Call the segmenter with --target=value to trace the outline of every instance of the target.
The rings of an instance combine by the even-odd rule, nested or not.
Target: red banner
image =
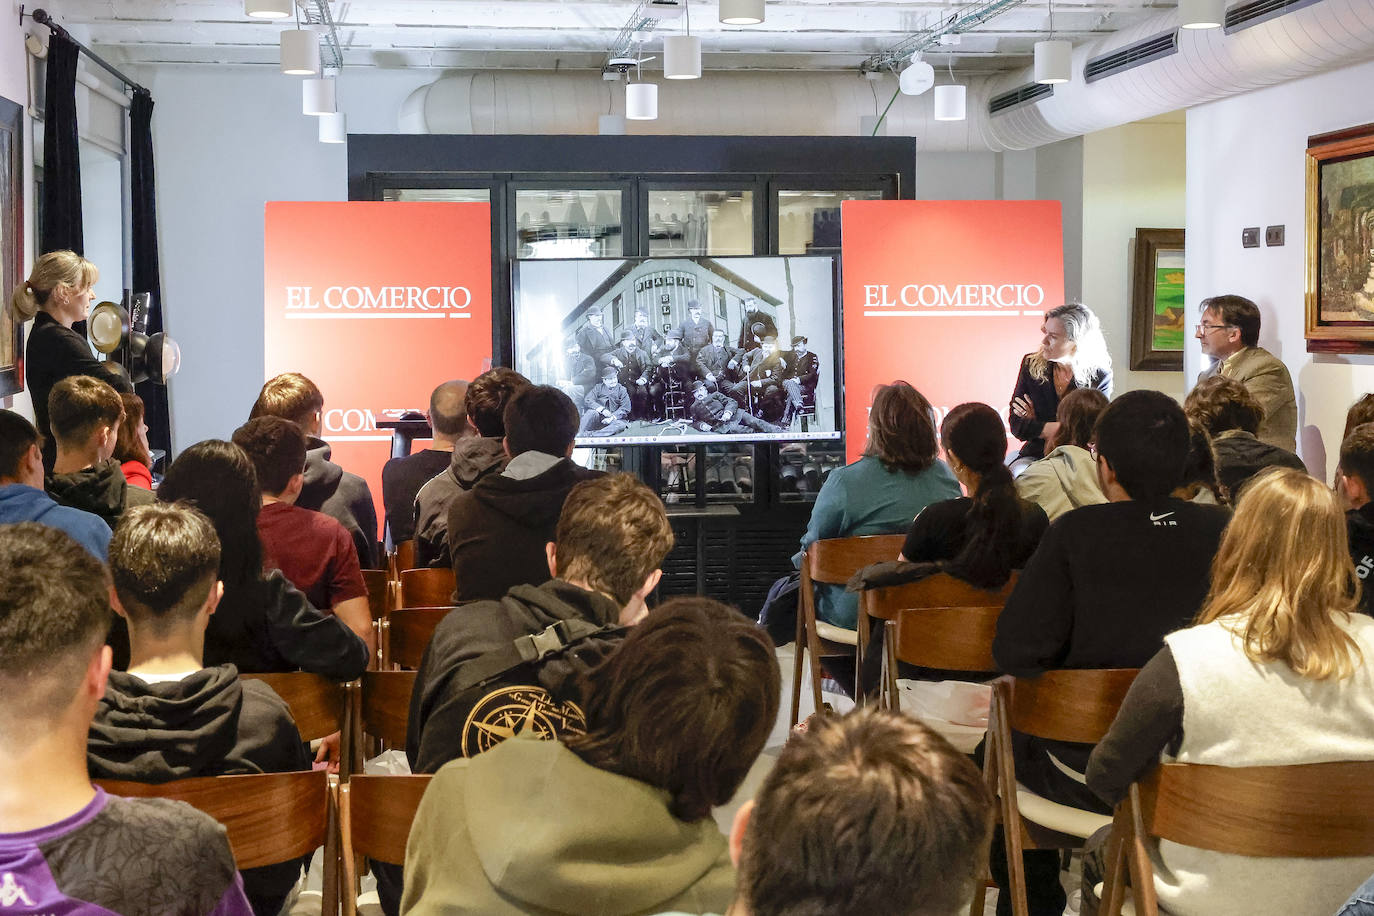
[[[381,467],[390,455],[390,432],[376,427],[377,421],[397,418],[407,410],[426,411],[432,388],[449,378],[471,379],[490,366],[492,352],[491,229],[488,203],[410,202],[269,202],[266,206],[265,247],[265,377],[296,370],[314,381],[325,397],[322,437],[331,444],[334,462],[367,479],[382,520]]]
[[[1005,415],[1022,356],[1038,347],[1043,311],[1064,303],[1061,210],[1058,201],[888,201],[844,201],[842,211],[845,416],[848,461],[856,460],[864,448],[872,390],[878,385],[904,378],[924,394],[942,417],[958,403],[981,400]]]

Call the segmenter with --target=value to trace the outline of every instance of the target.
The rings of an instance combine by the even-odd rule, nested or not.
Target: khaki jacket
[[[1198,382],[1218,374],[1242,382],[1264,409],[1265,414],[1257,436],[1260,440],[1290,452],[1296,452],[1297,410],[1294,389],[1290,374],[1285,364],[1262,347],[1250,347],[1234,355],[1228,362],[1219,359],[1199,375]]]

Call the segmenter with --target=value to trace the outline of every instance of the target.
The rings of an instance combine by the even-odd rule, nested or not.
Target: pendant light
[[[690,34],[690,9],[684,0],[685,14],[685,33],[680,35],[670,35],[664,38],[663,72],[666,79],[684,80],[701,78],[702,69],[701,46],[700,37]]]
[[[316,76],[321,73],[321,59],[318,33],[311,29],[297,29],[282,30],[280,39],[281,61],[281,70],[284,74],[293,75]]]
[[[626,93],[626,118],[630,120],[657,120],[658,112],[657,85],[653,83],[639,82],[632,82],[627,84]]]
[[[290,17],[294,8],[294,0],[245,0],[244,7],[246,15],[254,18],[275,19]]]
[[[899,74],[899,88],[902,94],[914,96],[922,94],[933,86],[935,77],[933,67],[927,62],[917,57]]]
[[[1224,24],[1226,4],[1225,0],[1179,0],[1180,27],[1187,29],[1207,29],[1220,27]]]
[[[731,25],[756,25],[762,23],[765,17],[765,0],[719,0],[719,21],[724,24]]]
[[[319,119],[318,137],[320,142],[324,143],[341,144],[347,142],[346,115],[340,111],[321,115]]]
[[[966,86],[954,82],[952,55],[946,60],[951,83],[948,85],[936,86],[934,90],[933,107],[933,118],[938,121],[963,121],[966,116]]]
[[[303,105],[303,113],[307,115],[324,115],[333,113],[337,111],[335,81],[333,77],[323,77],[321,78],[308,78],[302,81]]]
[[[1072,75],[1072,44],[1067,41],[1054,39],[1053,0],[1049,4],[1049,23],[1050,39],[1036,42],[1034,48],[1034,76],[1036,84],[1053,84],[1070,82]]]

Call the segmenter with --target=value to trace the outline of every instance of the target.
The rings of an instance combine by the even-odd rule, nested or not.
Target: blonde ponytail
[[[10,304],[18,322],[27,321],[35,316],[39,307],[33,291],[26,280],[13,291]]]
[[[33,318],[47,303],[48,298],[55,288],[64,285],[76,290],[89,289],[98,281],[99,271],[94,264],[70,250],[58,250],[43,255],[37,259],[28,279],[12,292],[10,303],[13,312],[22,321]]]

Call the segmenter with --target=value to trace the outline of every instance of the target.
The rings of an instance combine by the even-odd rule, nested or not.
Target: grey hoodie
[[[459,493],[471,489],[482,477],[502,471],[509,461],[500,437],[466,437],[457,442],[448,468],[425,484],[418,493],[415,503],[416,522],[415,529],[417,566],[449,567],[451,563],[447,534],[448,510],[453,498]]]
[[[355,544],[361,569],[379,569],[377,558],[377,526],[376,507],[367,482],[357,475],[346,471],[331,461],[331,447],[321,439],[310,435],[307,440],[307,452],[303,488],[295,504],[304,508],[319,511],[336,519],[347,529]]]

